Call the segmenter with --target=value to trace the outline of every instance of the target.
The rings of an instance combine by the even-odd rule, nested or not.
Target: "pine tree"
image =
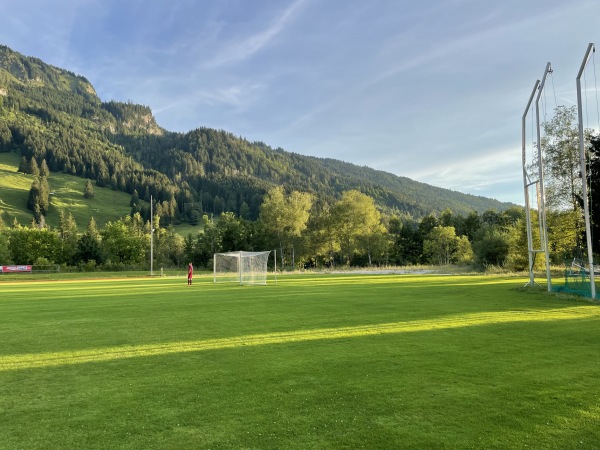
[[[33,225],[35,225],[39,228],[41,229],[45,227],[45,219],[44,215],[41,211],[39,204],[35,204],[34,209],[33,215],[34,215]]]
[[[6,123],[2,123],[4,124],[0,124],[0,152],[9,152],[12,147],[12,133],[10,129]],[[0,95],[0,108],[2,105],[2,98]]]
[[[20,166],[19,164],[18,172],[23,173],[29,173],[30,167],[28,162],[25,156],[24,155],[21,159]]]
[[[42,214],[46,215],[48,213],[49,205],[49,195],[50,191],[47,179],[46,177],[40,177],[40,192],[39,203]]]
[[[91,217],[87,227],[86,230],[86,234],[91,235],[94,239],[99,240],[100,238],[100,234],[97,227],[96,221],[95,221],[94,217]]]
[[[131,197],[130,203],[130,207],[133,207],[139,205],[139,195],[137,191],[137,190],[134,189],[134,190]]]
[[[77,225],[72,213],[65,214],[62,210],[59,213],[59,222],[56,230],[58,233],[61,243],[60,262],[68,264],[72,264],[77,250],[78,237],[77,234]]]
[[[44,177],[48,177],[50,174],[50,172],[47,164],[45,159],[43,159],[41,164],[39,168],[40,176]]]
[[[99,264],[103,261],[100,243],[100,235],[97,229],[96,223],[93,217],[92,217],[89,222],[85,233],[77,240],[77,249],[74,257],[77,261],[81,261],[85,262],[94,261]]]
[[[90,179],[87,179],[85,183],[84,192],[84,198],[90,199],[94,197],[94,191],[93,186]]]
[[[38,165],[37,160],[33,157],[32,157],[29,163],[29,169],[27,173],[31,174],[35,176],[39,176],[40,174],[39,166]]]
[[[39,199],[41,194],[40,181],[36,178],[33,182],[30,188],[29,193],[27,204],[27,208],[32,211],[35,211],[35,207],[39,207],[40,200]]]
[[[110,178],[110,186],[112,190],[118,190],[118,184],[117,179],[115,174],[113,174]]]
[[[59,236],[62,240],[68,240],[77,236],[77,225],[72,213],[65,214],[63,210],[60,210],[59,215],[59,220],[58,224],[57,229]]]

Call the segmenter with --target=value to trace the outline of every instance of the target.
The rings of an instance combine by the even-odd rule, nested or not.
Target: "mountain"
[[[225,131],[201,127],[186,133],[171,132],[158,125],[149,107],[128,102],[101,101],[90,82],[84,77],[47,64],[37,58],[27,57],[4,46],[0,46],[0,152],[17,152],[28,161],[34,158],[39,165],[45,160],[49,169],[95,180],[96,184],[132,194],[136,190],[142,199],[149,200],[151,195],[157,201],[156,212],[167,221],[197,221],[202,214],[232,211],[249,219],[256,219],[264,193],[273,185],[284,185],[290,189],[314,193],[322,203],[338,198],[344,190],[356,189],[374,198],[377,205],[383,210],[417,218],[449,208],[455,213],[465,215],[472,211],[482,212],[488,209],[503,210],[512,205],[495,200],[435,187],[384,172],[331,159],[311,157],[272,148],[261,142],[250,142]]]

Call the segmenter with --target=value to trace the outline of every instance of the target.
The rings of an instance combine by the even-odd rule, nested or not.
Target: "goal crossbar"
[[[266,285],[267,281],[267,269],[268,261],[271,251],[250,252],[246,251],[237,251],[233,252],[215,253],[213,260],[213,279],[214,283],[221,282],[230,282],[237,283],[241,285]]]

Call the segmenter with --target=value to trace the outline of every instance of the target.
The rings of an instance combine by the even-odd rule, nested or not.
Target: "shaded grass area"
[[[0,447],[15,448],[523,448],[597,448],[600,444],[600,404],[596,387],[600,369],[597,346],[600,336],[600,309],[594,304],[519,289],[523,279],[467,276],[317,275],[281,277],[277,285],[246,287],[212,284],[210,277],[202,277],[189,289],[182,279],[146,279],[19,283],[0,283]],[[92,362],[77,358],[91,354]]]

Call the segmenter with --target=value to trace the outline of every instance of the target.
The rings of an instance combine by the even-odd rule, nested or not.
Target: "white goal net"
[[[218,253],[214,254],[214,282],[234,282],[243,285],[266,285],[267,281],[267,264],[271,251],[253,252],[238,251],[234,252]]]

